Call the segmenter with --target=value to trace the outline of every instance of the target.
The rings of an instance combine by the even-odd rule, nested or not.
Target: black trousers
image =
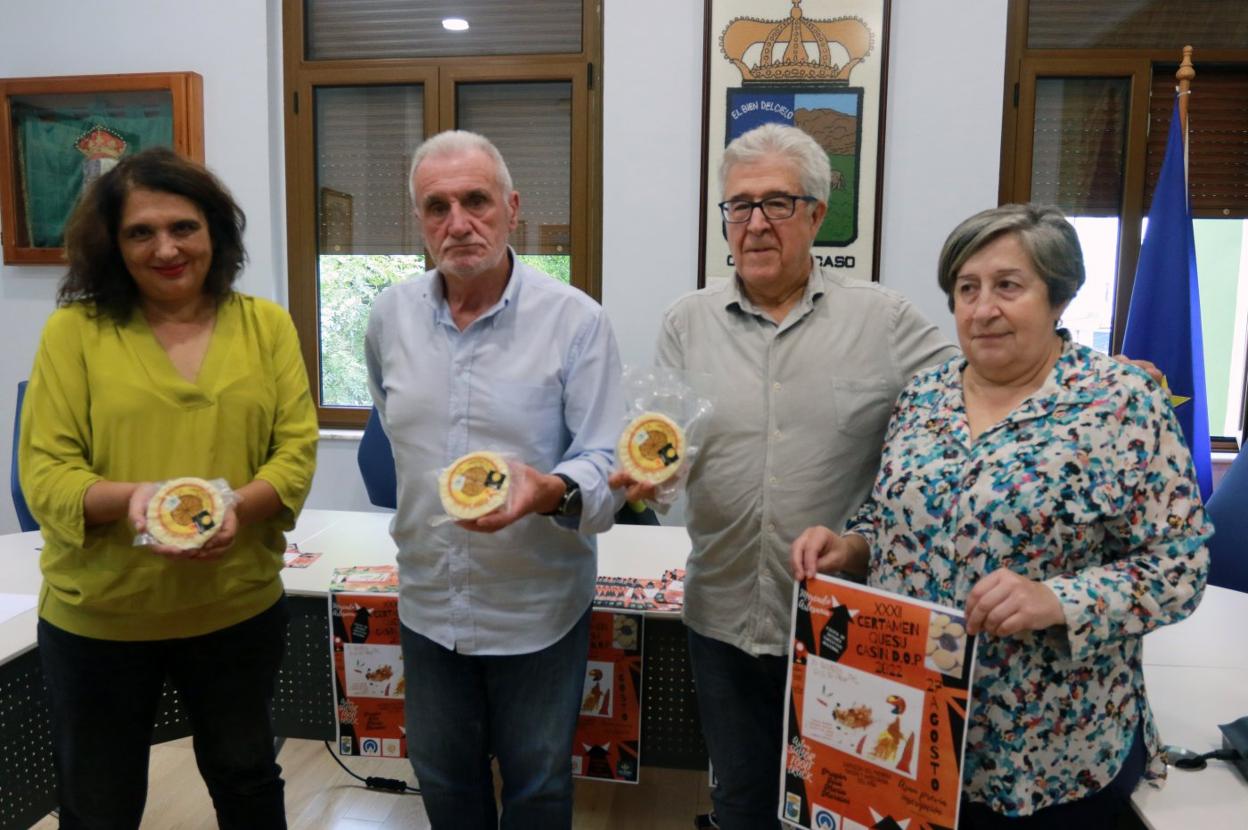
[[[270,713],[275,681],[284,651],[288,614],[284,598],[261,614],[225,629],[197,637],[139,642],[102,640],[72,634],[39,619],[38,640],[45,684],[49,695],[62,828],[138,829],[147,795],[149,749],[162,687],[167,676],[180,693],[192,726],[195,757],[214,804],[221,828],[285,828],[283,782],[276,762]]]

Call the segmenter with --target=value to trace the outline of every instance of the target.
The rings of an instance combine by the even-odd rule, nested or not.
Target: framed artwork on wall
[[[202,78],[194,72],[157,73],[0,79],[0,233],[3,237],[3,257],[6,264],[58,264],[64,262],[63,226],[84,187],[123,158],[150,146],[166,146],[193,160],[203,162]]]
[[[326,187],[320,187],[320,229],[319,250],[321,254],[341,255],[353,253],[353,195]]]
[[[865,280],[878,279],[880,200],[882,190],[883,128],[890,0],[705,0],[703,136],[699,287],[734,276],[734,267],[719,209],[719,166],[727,143],[762,123],[779,122],[794,125],[809,133],[826,150],[832,170],[827,214],[814,242],[814,254],[820,263],[848,276]]]

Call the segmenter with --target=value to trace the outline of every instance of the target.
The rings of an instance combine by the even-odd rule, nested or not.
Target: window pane
[[[318,257],[321,367],[321,402],[323,406],[371,406],[364,355],[364,336],[373,300],[381,290],[424,270],[424,257],[408,255],[322,255]]]
[[[1037,78],[1031,180],[1031,201],[1058,206],[1071,215],[1119,216],[1121,203],[1126,129],[1129,105],[1130,78]]]
[[[1062,325],[1070,330],[1074,341],[1091,347],[1105,353],[1109,352],[1114,303],[1120,220],[1115,217],[1087,217],[1069,216],[1079,238],[1085,261],[1086,281],[1061,317]]]
[[[522,3],[503,3],[496,0],[426,0],[417,4],[407,0],[305,0],[308,60],[407,58],[581,52],[582,0],[526,0]],[[446,29],[441,21],[455,17],[468,22],[468,28],[459,32]]]
[[[1248,354],[1248,219],[1193,219],[1201,310],[1202,343],[1206,375],[1206,390],[1210,435],[1239,438],[1244,389],[1245,359]],[[1146,236],[1149,222],[1146,216],[1142,223],[1142,239]]]
[[[1030,0],[1028,7],[1028,49],[1120,48],[1160,48],[1177,50],[1184,44],[1193,44],[1202,49],[1225,48],[1242,48],[1248,41],[1248,4],[1240,0],[1096,0]]]
[[[316,172],[318,191],[318,287],[321,382],[320,399],[323,406],[366,406],[370,404],[363,353],[363,337],[372,300],[382,289],[423,268],[423,251],[418,224],[413,217],[406,181],[411,151],[423,138],[423,91],[419,85],[410,86],[317,88],[315,96]]]
[[[466,83],[457,85],[457,124],[460,128],[480,133],[491,139],[503,155],[521,197],[519,222],[510,240],[517,253],[544,257],[545,271],[555,276],[569,273],[571,253],[571,84],[565,81],[523,83]]]
[[[1239,219],[1195,219],[1193,223],[1200,295],[1210,434],[1214,436],[1239,436],[1239,430],[1248,336],[1248,221]]]

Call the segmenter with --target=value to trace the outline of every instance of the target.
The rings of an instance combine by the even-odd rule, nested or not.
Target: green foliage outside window
[[[417,255],[321,255],[319,259],[319,284],[321,372],[321,400],[324,406],[366,407],[371,405],[364,356],[364,339],[373,299],[385,288],[424,271],[424,257]],[[564,255],[518,255],[518,259],[566,284],[570,283],[571,257]]]

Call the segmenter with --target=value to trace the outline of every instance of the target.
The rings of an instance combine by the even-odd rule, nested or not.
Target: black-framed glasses
[[[809,195],[777,194],[758,201],[741,199],[727,200],[718,204],[725,221],[731,223],[743,223],[749,221],[755,208],[760,209],[766,218],[772,220],[783,220],[793,216],[798,202],[816,203],[818,199]]]

